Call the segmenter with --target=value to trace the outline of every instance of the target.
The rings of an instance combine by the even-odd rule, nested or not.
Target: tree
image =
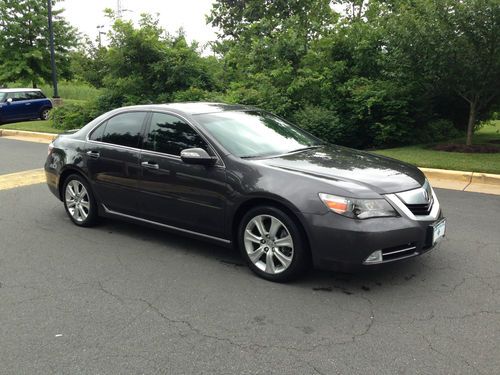
[[[30,82],[35,88],[39,82],[50,82],[51,77],[47,0],[0,0],[0,82],[10,82],[19,81]],[[55,41],[56,60],[59,76],[66,77],[71,77],[69,54],[72,47],[76,46],[76,30],[67,23],[61,14],[62,9],[53,11],[53,25]],[[58,0],[52,0],[54,6]]]
[[[400,0],[390,18],[387,39],[388,53],[400,69],[404,69],[423,85],[427,85],[435,94],[455,95],[463,100],[468,106],[467,132],[466,145],[472,144],[472,136],[478,119],[487,114],[500,99],[500,0],[420,0],[404,1]]]

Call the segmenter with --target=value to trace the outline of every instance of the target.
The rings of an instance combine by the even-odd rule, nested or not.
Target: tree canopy
[[[0,82],[12,82],[17,81],[30,82],[35,88],[39,82],[50,81],[51,74],[50,61],[47,0],[0,0]],[[61,14],[62,10],[53,10],[53,25],[56,49],[56,60],[60,76],[65,77],[71,77],[69,50],[77,44],[76,30],[67,23]],[[56,5],[56,0],[52,0],[53,4]]]

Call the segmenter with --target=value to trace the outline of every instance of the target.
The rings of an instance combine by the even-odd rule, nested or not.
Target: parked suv
[[[0,89],[0,123],[34,119],[39,118],[43,120],[47,120],[49,116],[49,113],[52,108],[52,102],[38,89],[27,89],[19,88],[17,89]]]

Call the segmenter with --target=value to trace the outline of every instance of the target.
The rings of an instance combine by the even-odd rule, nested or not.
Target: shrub
[[[69,103],[55,108],[51,113],[54,128],[64,130],[68,130],[80,128],[99,115],[99,113],[93,102],[86,102],[84,103]]]
[[[427,124],[421,129],[416,134],[418,142],[425,143],[429,143],[436,142],[458,138],[463,134],[456,129],[451,120],[441,119],[431,121]]]
[[[331,143],[342,143],[344,138],[346,129],[342,126],[338,115],[333,111],[321,107],[313,106],[309,106],[294,113],[294,120],[301,128],[322,139]]]

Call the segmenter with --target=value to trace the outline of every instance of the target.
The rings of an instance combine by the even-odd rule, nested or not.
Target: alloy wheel
[[[47,120],[49,117],[49,113],[50,113],[48,109],[46,109],[42,111],[41,116],[42,120]]]
[[[291,265],[294,254],[294,246],[292,237],[288,229],[282,222],[272,215],[258,215],[251,219],[246,226],[244,233],[244,244],[247,255],[254,265],[262,271],[270,275],[278,274],[284,271]]]
[[[66,185],[65,196],[65,200],[67,209],[70,214],[74,220],[80,223],[86,220],[90,213],[90,198],[86,188],[80,181],[76,180],[72,180]]]

